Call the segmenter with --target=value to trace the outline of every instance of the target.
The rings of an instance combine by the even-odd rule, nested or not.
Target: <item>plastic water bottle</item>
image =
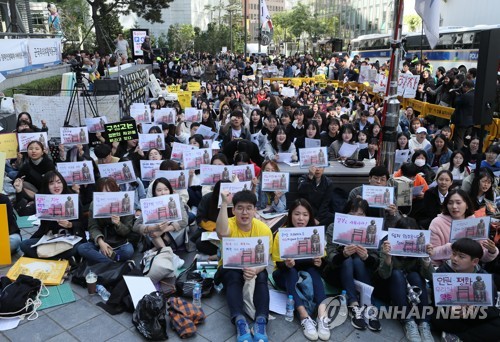
[[[98,284],[96,287],[97,292],[104,302],[106,302],[108,301],[110,297],[110,293],[107,290],[103,285]]]
[[[287,300],[286,307],[286,311],[285,320],[289,322],[292,322],[294,319],[294,300],[292,295],[289,295]]]
[[[347,305],[346,290],[342,290],[339,300],[340,300],[340,304],[341,306],[339,310],[339,315],[342,316],[346,316],[347,314]]]
[[[196,284],[194,288],[193,289],[193,305],[198,306],[196,307],[201,307],[201,298],[202,294],[201,292],[201,288],[200,284]]]

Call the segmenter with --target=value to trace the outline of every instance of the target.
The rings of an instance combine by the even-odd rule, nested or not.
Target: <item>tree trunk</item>
[[[16,33],[20,31],[18,27],[18,19],[17,14],[16,1],[14,0],[9,0],[9,7],[11,15],[10,18],[11,23],[10,24],[10,31],[14,33]]]
[[[105,44],[104,40],[103,33],[100,26],[100,17],[98,13],[99,4],[97,2],[93,2],[91,5],[92,13],[92,18],[95,30],[97,50],[101,56],[105,54]]]

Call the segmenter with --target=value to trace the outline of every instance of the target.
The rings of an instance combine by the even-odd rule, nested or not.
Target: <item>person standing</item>
[[[152,64],[153,58],[154,56],[151,49],[151,43],[150,38],[149,36],[145,36],[144,40],[141,46],[141,50],[143,51],[144,57],[144,64]]]
[[[128,59],[128,53],[129,45],[127,40],[123,38],[123,34],[119,34],[117,38],[114,42],[116,47],[116,51],[121,58],[125,63]]]
[[[455,149],[460,150],[464,144],[465,137],[473,125],[473,112],[475,91],[473,82],[468,80],[463,82],[462,86],[463,92],[462,94],[458,95],[455,101],[455,110],[451,119],[451,123],[455,124],[455,128],[453,136],[453,140],[455,144]]]

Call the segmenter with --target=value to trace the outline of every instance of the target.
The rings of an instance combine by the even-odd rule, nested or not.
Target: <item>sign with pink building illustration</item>
[[[144,181],[150,181],[154,179],[155,177],[155,170],[159,170],[160,166],[163,161],[164,160],[140,160],[140,164],[141,178]]]
[[[485,216],[486,217],[472,218],[460,220],[452,220],[452,223],[450,233],[450,242],[452,243],[461,238],[469,238],[475,240],[484,240],[488,239],[489,229],[490,225],[491,217]]]
[[[156,197],[146,198],[140,200],[140,202],[143,219],[144,224],[154,224],[167,221],[172,222],[182,220],[182,213],[181,208],[180,198],[178,194],[173,194]]]
[[[36,216],[41,220],[53,221],[64,220],[77,220],[79,215],[78,198],[78,194],[47,195],[37,194],[35,195],[36,211]]]
[[[234,194],[240,191],[247,190],[251,190],[251,186],[252,186],[250,181],[246,182],[226,183],[221,183],[220,186],[220,191],[218,203],[218,205],[219,209],[222,203],[222,199],[221,195],[223,192],[227,192],[232,195],[234,196]],[[231,202],[228,206],[229,207],[233,207],[232,203]]]
[[[280,228],[277,237],[279,240],[280,257],[282,260],[289,259],[308,259],[318,257],[322,257],[324,254],[325,243],[324,230],[324,226],[317,226],[313,227]]]
[[[200,169],[202,164],[210,164],[212,156],[212,148],[205,148],[203,149],[199,149],[193,150],[188,153],[183,153],[183,161],[184,169],[188,170],[191,169]]]
[[[203,110],[192,107],[186,107],[184,111],[184,117],[185,121],[190,122],[201,122],[202,120],[202,111]]]
[[[231,238],[225,237],[222,240],[222,247],[223,267],[230,269],[238,269],[258,267],[264,267],[268,265],[270,250],[270,242],[268,236],[264,236],[260,237]]]
[[[61,144],[67,145],[88,144],[89,142],[88,132],[87,127],[61,127],[60,130]]]
[[[108,122],[106,115],[101,117],[97,117],[85,118],[85,124],[87,128],[89,133],[104,132],[105,132],[105,126]]]
[[[430,256],[426,252],[426,245],[430,243],[430,231],[426,230],[398,229],[399,228],[388,228],[388,240],[391,246],[391,250],[390,255],[396,256],[415,257],[426,257]]]
[[[94,170],[93,165],[91,161],[83,161],[79,162],[69,162],[57,163],[57,169],[65,179],[68,185],[79,184],[77,185],[90,184],[94,184],[95,182]]]
[[[98,167],[101,177],[111,177],[115,179],[118,184],[124,184],[136,181],[136,177],[134,169],[131,161],[124,161],[126,162],[121,162],[106,164],[99,164]]]
[[[308,168],[312,165],[319,167],[328,167],[329,165],[327,147],[318,147],[314,148],[303,148],[299,149],[299,153],[300,165],[301,168]]]
[[[438,306],[455,306],[462,305],[485,306],[493,306],[493,296],[492,275],[483,273],[433,273],[433,284],[435,304]]]
[[[165,142],[163,133],[147,133],[145,134],[138,134],[139,139],[138,140],[139,147],[144,151],[149,151],[149,150],[154,148],[160,150],[165,150]]]
[[[227,181],[231,181],[232,177],[232,165],[218,165],[202,164],[200,167],[200,175],[201,185],[207,185],[211,186],[216,184],[219,181],[223,180]]]
[[[176,113],[175,109],[171,108],[159,108],[154,111],[154,122],[158,124],[164,123],[167,124],[175,124],[176,120]]]
[[[93,218],[109,218],[114,215],[121,216],[134,215],[135,213],[134,207],[135,193],[134,191],[124,191],[120,192],[93,192]]]
[[[348,245],[353,244],[362,246],[368,249],[377,249],[379,245],[379,241],[388,233],[382,230],[383,226],[383,219],[381,218],[359,216],[337,213],[335,212],[333,238],[333,242],[342,245]]]
[[[249,181],[251,181],[255,176],[255,169],[253,165],[249,164],[250,165],[236,165],[232,167],[232,175],[236,175],[238,178],[240,182]]]
[[[140,124],[142,134],[152,133],[151,130],[153,128],[158,132],[162,131],[162,129],[161,125],[153,123],[141,123],[141,126]]]
[[[18,133],[17,135],[19,147],[19,151],[22,152],[26,152],[28,146],[30,142],[35,141],[39,141],[48,151],[48,139],[47,132],[38,132],[34,133]]]
[[[267,192],[273,192],[277,191],[284,192],[289,192],[289,173],[285,172],[262,172],[262,191]]]
[[[135,120],[137,124],[142,123],[150,123],[151,121],[151,110],[149,106],[144,104],[145,103],[132,103],[130,107],[130,116]]]
[[[394,188],[392,187],[379,186],[363,185],[362,188],[362,198],[367,201],[370,207],[385,208],[390,205],[394,203]]]
[[[183,156],[185,152],[190,152],[194,150],[199,148],[196,146],[174,142],[172,145],[171,159],[179,162],[183,161]]]
[[[181,190],[186,190],[188,186],[189,176],[189,170],[174,170],[176,171],[168,170],[155,170],[155,179],[162,177],[167,179],[170,183],[174,191]]]

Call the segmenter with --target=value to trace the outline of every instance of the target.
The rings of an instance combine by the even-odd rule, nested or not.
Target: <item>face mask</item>
[[[421,167],[425,165],[425,160],[421,159],[416,159],[414,163],[415,163],[416,166]]]

